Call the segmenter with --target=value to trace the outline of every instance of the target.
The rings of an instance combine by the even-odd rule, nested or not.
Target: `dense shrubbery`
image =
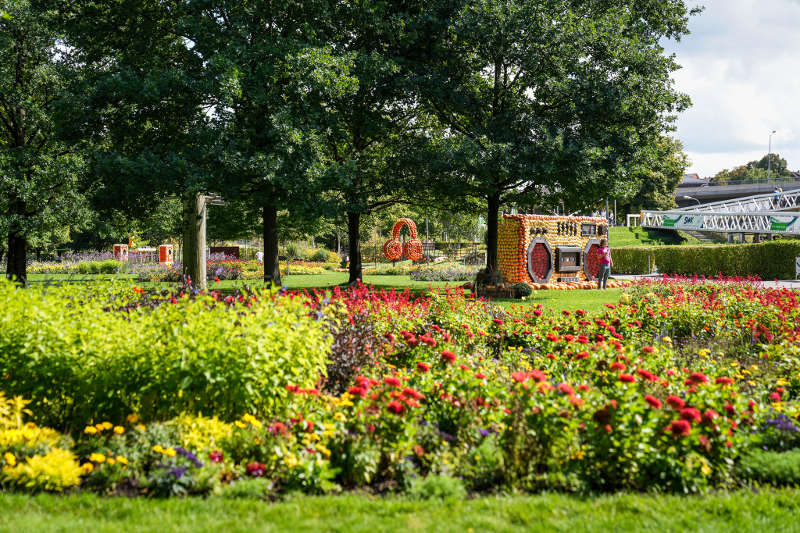
[[[441,264],[433,264],[423,265],[409,271],[411,279],[419,281],[473,281],[477,273],[480,268],[476,266],[471,266],[454,263],[443,263]]]
[[[326,325],[316,317],[309,317],[301,300],[285,298],[272,299],[267,292],[244,296],[194,295],[189,289],[149,296],[134,288],[95,284],[91,294],[77,287],[22,290],[5,281],[0,286],[0,373],[3,377],[2,390],[31,399],[39,421],[59,427],[71,427],[97,417],[117,420],[134,411],[149,419],[163,418],[184,412],[202,412],[230,418],[247,412],[279,413],[288,393],[283,387],[290,382],[312,387],[324,372],[330,341]]]
[[[221,302],[210,297],[187,298],[175,304],[96,289],[92,295],[29,292],[8,315],[52,320],[65,333],[61,339],[52,332],[25,337],[17,326],[4,345],[45,363],[36,374],[25,359],[4,360],[5,387],[25,392],[23,384],[65,374],[65,382],[31,390],[36,420],[51,420],[70,404],[61,401],[76,376],[92,374],[87,369],[65,370],[70,364],[92,368],[101,346],[127,354],[135,341],[113,347],[116,317],[123,317],[137,340],[142,329],[168,337],[163,349],[135,352],[135,361],[165,358],[188,365],[186,372],[170,378],[167,384],[228,373],[257,352],[253,344],[299,338],[284,361],[268,365],[273,379],[214,380],[214,389],[202,388],[205,404],[219,403],[220,409],[201,409],[207,416],[195,416],[201,391],[188,387],[149,388],[153,373],[134,383],[148,392],[162,390],[163,411],[144,410],[145,402],[123,404],[142,420],[120,409],[109,413],[107,423],[96,414],[82,413],[85,426],[71,428],[77,442],[71,449],[83,465],[82,485],[103,493],[200,494],[214,492],[253,497],[294,490],[318,493],[365,486],[380,491],[408,489],[418,498],[459,496],[465,490],[664,490],[682,493],[729,485],[739,479],[781,484],[795,474],[767,474],[751,452],[766,447],[780,454],[780,463],[793,464],[785,452],[798,449],[797,420],[800,415],[800,306],[795,293],[787,290],[766,290],[751,282],[690,283],[665,280],[636,286],[596,317],[579,310],[557,314],[533,305],[506,310],[450,292],[416,299],[406,294],[363,289],[280,297],[273,303],[260,296]],[[314,365],[300,366],[310,354],[309,335],[336,339],[327,364],[330,379],[312,387],[324,372],[325,356]],[[43,300],[80,320],[87,334],[76,334],[57,313],[45,314]],[[85,356],[64,359],[56,373],[45,352],[63,352],[66,344]],[[93,302],[118,302],[98,310],[100,333],[83,321]],[[108,354],[105,361],[135,375],[125,358]],[[155,327],[162,312],[174,329]],[[233,394],[238,410],[218,401]],[[91,403],[104,407],[117,400],[105,397]],[[70,403],[86,396],[72,391]],[[155,420],[185,411],[164,423]],[[260,393],[272,401],[254,401]],[[249,382],[255,391],[240,392]]]
[[[721,273],[727,276],[751,276],[756,275],[764,279],[793,279],[795,275],[795,257],[800,255],[800,240],[782,240],[753,244],[702,246],[672,246],[612,248],[613,272],[621,274],[648,274],[655,263],[660,272],[672,274],[716,276]]]

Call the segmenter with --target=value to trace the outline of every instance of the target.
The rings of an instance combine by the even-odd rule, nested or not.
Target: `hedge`
[[[651,272],[654,263],[660,273],[688,275],[696,274],[710,276],[721,274],[729,276],[742,276],[757,275],[764,279],[793,279],[795,275],[795,258],[800,255],[800,240],[782,240],[753,244],[728,244],[705,246],[672,245],[668,246],[612,248],[613,273],[622,274],[646,274]]]
[[[218,301],[210,295],[167,294],[158,296],[137,293],[136,287],[99,284],[24,289],[0,279],[0,390],[9,395],[20,395],[33,401],[31,407],[40,423],[59,428],[74,428],[95,420],[119,421],[134,412],[146,420],[163,420],[183,412],[214,414],[227,421],[244,414],[278,414],[288,396],[286,385],[313,386],[324,373],[331,343],[327,321],[311,316],[301,300],[287,297],[274,299],[266,292],[244,302]]]

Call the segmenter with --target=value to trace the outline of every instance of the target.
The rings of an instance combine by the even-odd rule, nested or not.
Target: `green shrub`
[[[315,262],[328,262],[330,259],[330,252],[327,250],[322,248],[310,250],[308,255],[307,260]],[[335,260],[338,261],[338,254]]]
[[[429,475],[429,476],[412,481],[407,492],[410,498],[425,500],[435,499],[446,500],[455,500],[462,499],[467,495],[463,483],[460,479],[442,475]]]
[[[757,275],[764,279],[792,279],[795,275],[795,257],[800,255],[800,240],[782,240],[753,244],[698,246],[666,246],[619,248],[612,248],[613,272],[621,274],[649,274],[653,264],[657,265],[659,272],[671,274],[716,276],[721,273],[728,276],[744,276]]]
[[[111,274],[119,272],[124,264],[118,260],[110,259],[109,260],[97,261],[87,261],[78,263],[77,269],[80,274]]]
[[[78,427],[92,419],[122,420],[129,413],[139,413],[145,420],[164,419],[185,412],[215,415],[226,421],[244,413],[279,413],[288,394],[287,383],[311,388],[324,373],[331,342],[326,322],[313,320],[300,299],[282,298],[273,300],[267,291],[256,295],[248,305],[223,305],[208,295],[178,297],[172,305],[169,296],[158,302],[136,294],[132,288],[106,284],[20,289],[3,279],[0,283],[0,375],[4,376],[3,390],[30,398],[39,421],[58,428]]]
[[[273,490],[273,483],[269,480],[262,478],[245,479],[245,478],[237,480],[221,489],[219,496],[231,499],[266,499]]]
[[[524,282],[520,282],[513,285],[512,287],[514,291],[514,296],[517,298],[521,298],[530,296],[532,294],[532,290],[531,286]]]
[[[756,449],[743,457],[737,467],[737,474],[740,479],[773,485],[800,485],[800,449],[784,452],[765,451]]]

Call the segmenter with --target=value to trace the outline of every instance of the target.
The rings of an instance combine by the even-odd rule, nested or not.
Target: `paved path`
[[[765,288],[784,288],[800,290],[800,280],[780,280],[778,281],[771,280],[761,282]],[[661,274],[655,275],[656,274],[646,275],[625,275],[613,274],[611,278],[621,280],[629,280],[634,281],[642,279],[659,279],[663,277]]]

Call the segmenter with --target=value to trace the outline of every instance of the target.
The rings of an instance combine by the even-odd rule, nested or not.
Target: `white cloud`
[[[667,43],[667,50],[675,53],[683,68],[674,74],[676,88],[692,97],[693,106],[678,117],[676,134],[693,162],[689,171],[708,177],[725,168],[730,168],[760,157],[767,153],[769,132],[774,129],[778,131],[772,138],[773,151],[786,158],[791,169],[800,169],[800,14],[800,0],[704,0],[705,11],[690,22],[691,34],[678,43]]]

